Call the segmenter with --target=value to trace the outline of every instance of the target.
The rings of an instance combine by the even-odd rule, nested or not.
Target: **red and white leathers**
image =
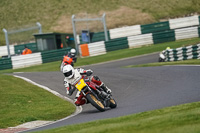
[[[85,76],[88,76],[92,74],[92,71],[90,70],[85,70],[81,68],[77,68],[79,69],[74,69],[74,74],[72,78],[66,78],[65,76],[64,83],[65,88],[66,86],[67,94],[71,96],[75,90],[75,85],[79,80]],[[86,99],[84,99],[82,93],[81,95],[79,91],[78,90],[76,95],[75,102],[75,103],[78,107],[78,105],[82,105],[86,103]]]
[[[91,70],[85,70],[81,68],[77,68],[79,69],[74,69],[73,73],[74,73],[72,77],[70,78],[65,77],[64,81],[64,85],[66,88],[67,94],[71,96],[76,89],[75,90],[75,85],[79,80],[85,76],[89,76],[91,75],[93,71]],[[105,86],[103,82],[101,82],[99,78],[96,76],[92,76],[91,78],[91,82],[93,82],[103,88],[106,92],[111,93],[111,90]],[[84,98],[83,94],[78,91],[77,92],[75,99],[75,103],[77,106],[82,105],[86,103],[86,99]]]
[[[64,55],[60,66],[60,70],[62,71],[63,67],[68,64],[72,66],[74,66],[74,62],[75,64],[77,60],[76,54],[76,50],[72,48],[70,51],[71,52],[69,52],[65,55]]]

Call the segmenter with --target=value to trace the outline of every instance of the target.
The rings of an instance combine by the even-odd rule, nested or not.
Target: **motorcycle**
[[[117,104],[115,100],[110,93],[107,93],[97,85],[94,83],[89,81],[89,79],[85,78],[81,78],[75,85],[76,88],[79,92],[80,90],[80,95],[82,95],[87,99],[88,103],[90,103],[97,109],[102,112],[106,110],[107,107],[114,108],[118,107],[117,106]]]
[[[159,56],[159,60],[157,61],[161,62],[165,62],[165,54],[164,56],[163,52],[160,52]]]

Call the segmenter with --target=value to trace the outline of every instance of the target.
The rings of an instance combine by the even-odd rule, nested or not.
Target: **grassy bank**
[[[64,100],[59,98],[51,93],[44,90],[21,79],[16,78],[12,76],[4,75],[0,75],[0,128],[3,128],[16,126],[23,123],[36,120],[55,120],[63,118],[71,114],[75,111],[75,107],[71,103],[67,102]]]
[[[71,17],[74,13],[78,18],[89,17],[100,17],[105,12],[107,16],[106,21],[108,29],[130,25],[142,24],[146,24],[156,22],[162,19],[166,20],[169,18],[183,17],[187,15],[191,15],[196,13],[200,13],[200,0],[178,0],[174,1],[170,0],[153,0],[149,1],[145,0],[107,0],[81,0],[83,1],[77,0],[70,1],[68,0],[36,0],[32,1],[16,0],[0,0],[0,13],[1,11],[0,20],[0,26],[2,30],[3,28],[10,29],[15,29],[22,28],[27,25],[35,25],[36,22],[40,22],[43,27],[43,32],[65,32],[72,33]],[[89,26],[90,31],[103,31],[103,25],[99,22],[92,22],[87,25],[84,23],[78,23],[77,30],[78,31],[85,29]],[[0,32],[0,46],[5,44],[5,38],[3,32]],[[17,42],[18,40],[14,40],[9,42],[12,43]]]
[[[149,46],[145,46],[138,48],[129,49],[125,49],[109,52],[106,54],[92,57],[78,58],[77,63],[75,63],[75,67],[80,66],[87,65],[104,62],[107,61],[115,60],[124,58],[136,56],[140,55],[147,54],[155,52],[159,52],[165,49],[166,49],[166,47],[176,48],[184,46],[192,45],[196,44],[200,42],[200,38],[192,38],[194,39],[180,40],[174,42],[170,42],[153,45]],[[44,63],[45,64],[30,67],[12,70],[12,69],[0,71],[0,73],[19,72],[24,72],[43,71],[59,71],[59,66],[61,62],[62,61],[54,61],[56,62]]]
[[[185,104],[172,107],[146,112],[116,118],[96,121],[86,123],[67,126],[60,128],[38,132],[39,133],[60,133],[64,132],[77,133],[89,133],[87,132],[94,133],[130,133],[134,132],[141,133],[190,133],[196,133],[200,132],[200,114],[199,116],[200,108],[200,102],[196,102],[196,103]]]

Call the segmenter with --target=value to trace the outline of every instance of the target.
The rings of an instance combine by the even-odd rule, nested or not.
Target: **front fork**
[[[96,89],[96,93],[95,94],[94,90],[92,90],[86,83],[88,91],[92,93],[97,99],[97,100],[102,102],[105,107],[109,107],[110,105],[111,94],[108,94],[102,90]],[[80,91],[82,92],[85,97],[86,95],[88,94],[83,91],[85,90]]]

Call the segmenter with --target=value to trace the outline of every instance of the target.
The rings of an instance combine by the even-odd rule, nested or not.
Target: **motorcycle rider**
[[[75,85],[79,80],[85,76],[89,76],[92,75],[93,71],[89,69],[90,70],[85,70],[81,68],[74,69],[71,65],[65,65],[62,70],[63,73],[65,77],[64,80],[64,85],[66,88],[67,93],[66,91],[66,93],[70,96],[72,95],[75,90],[76,90]],[[105,92],[110,93],[112,92],[99,78],[98,76],[92,76],[90,79],[91,82],[93,82],[103,89]],[[75,105],[79,106],[84,104],[88,102],[86,100],[83,96],[83,94],[81,94],[78,90],[75,98]]]
[[[170,48],[171,47],[167,47],[167,48],[161,52],[160,51],[159,58],[159,62],[164,62],[166,57],[165,58],[165,54],[166,50],[169,50]]]
[[[69,64],[73,66],[74,66],[74,62],[75,64],[77,60],[76,53],[76,51],[73,47],[70,51],[69,53],[68,51],[68,55],[67,53],[63,58],[60,68],[61,72],[64,66],[65,65]]]
[[[69,54],[65,55],[73,59],[73,62],[76,63],[77,59],[76,55],[76,51],[73,47],[70,51],[70,52],[67,53]]]

